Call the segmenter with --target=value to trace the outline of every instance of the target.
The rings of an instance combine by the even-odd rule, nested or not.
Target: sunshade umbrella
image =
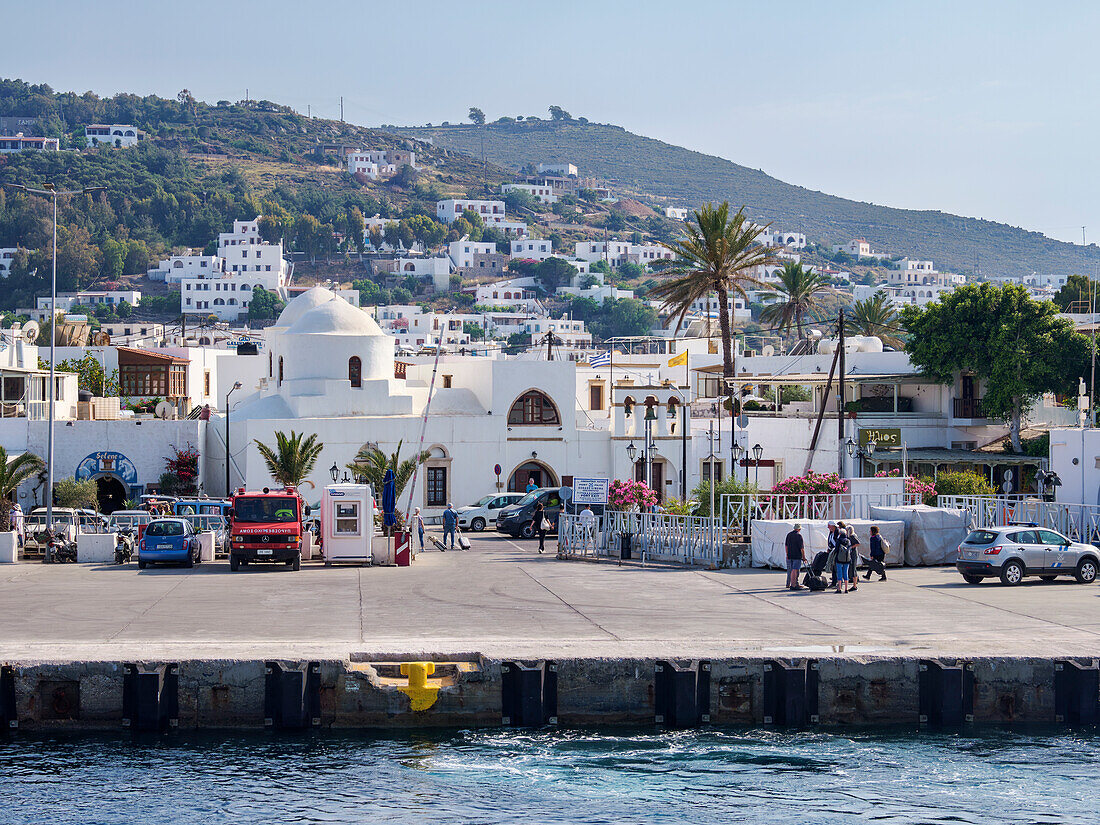
[[[390,528],[396,524],[396,481],[394,472],[392,468],[387,468],[383,479],[382,492],[383,525]]]

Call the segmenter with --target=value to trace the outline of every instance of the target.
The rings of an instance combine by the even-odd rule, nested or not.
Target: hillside
[[[37,117],[36,132],[61,138],[64,152],[0,154],[0,182],[39,186],[49,181],[64,189],[103,186],[105,191],[92,197],[65,198],[60,201],[59,289],[65,291],[142,275],[159,257],[182,248],[206,247],[236,219],[251,218],[261,212],[277,221],[268,233],[292,250],[335,259],[355,250],[350,228],[363,218],[378,214],[395,219],[435,215],[435,201],[452,193],[464,196],[511,178],[508,173],[456,153],[342,122],[307,117],[269,101],[200,102],[183,93],[176,100],[120,94],[110,98],[55,91],[47,86],[0,79],[0,116]],[[0,247],[24,247],[32,254],[18,260],[0,295],[0,311],[26,305],[45,290],[51,225],[48,201],[0,187]],[[406,145],[416,151],[419,168],[379,182],[346,173],[339,148],[383,149]],[[82,148],[84,125],[92,123],[126,123],[146,131],[149,138],[133,148]]]
[[[1100,261],[1100,249],[1095,244],[1084,248],[1005,224],[930,211],[898,209],[845,199],[790,184],[727,160],[631,133],[620,127],[576,121],[531,120],[515,123],[394,128],[395,134],[432,139],[436,147],[460,150],[480,159],[484,139],[484,156],[487,161],[515,171],[529,163],[560,161],[577,164],[581,174],[602,177],[623,192],[644,192],[669,198],[673,205],[694,207],[707,200],[729,200],[736,205],[745,205],[749,214],[764,216],[781,228],[804,231],[809,239],[836,244],[861,236],[877,250],[934,260],[940,269],[973,274],[978,261],[985,275],[1025,276],[1034,271],[1064,274],[1091,272]]]

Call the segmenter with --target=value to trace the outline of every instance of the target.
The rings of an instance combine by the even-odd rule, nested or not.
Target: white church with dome
[[[293,300],[267,332],[261,379],[232,395],[230,411],[230,485],[256,488],[271,482],[255,442],[274,444],[276,431],[316,434],[324,448],[303,494],[310,502],[319,496],[334,463],[342,471],[364,444],[375,443],[388,455],[402,442],[403,458],[416,452],[428,406],[423,446],[432,455],[420,471],[412,503],[431,515],[439,512],[452,500],[457,507],[499,490],[524,490],[529,480],[541,487],[569,483],[574,476],[624,477],[631,472],[625,450],[627,432],[614,433],[608,404],[599,412],[582,408],[577,398],[590,396],[575,362],[461,357],[441,360],[429,406],[433,363],[403,365],[404,378],[396,377],[394,337],[386,335],[370,315],[323,288],[313,288]],[[220,485],[214,480],[225,475],[225,418],[207,430],[207,476],[212,494]],[[404,511],[409,493],[407,489],[399,504]]]

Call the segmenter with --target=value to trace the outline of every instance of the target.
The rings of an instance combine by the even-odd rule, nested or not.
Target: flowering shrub
[[[919,496],[922,503],[929,504],[934,503],[937,493],[935,480],[928,478],[916,478],[908,475],[905,480],[906,501],[911,501]],[[875,478],[891,478],[900,476],[900,472],[897,468],[889,471],[879,471],[875,473]]]
[[[161,477],[160,482],[161,492],[172,495],[179,495],[188,496],[197,494],[198,474],[198,464],[199,452],[190,445],[184,450],[173,447],[174,455],[165,459],[166,463],[166,471]]]
[[[636,509],[654,507],[658,501],[656,492],[649,488],[646,482],[615,480],[610,484],[608,506],[612,510],[628,511]]]
[[[774,485],[771,492],[790,495],[815,494],[840,494],[848,491],[847,483],[835,473],[819,474],[810,471],[804,476],[791,476]]]

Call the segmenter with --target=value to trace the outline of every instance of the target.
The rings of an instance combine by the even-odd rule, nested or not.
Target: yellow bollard
[[[439,686],[428,686],[427,678],[435,672],[435,665],[431,662],[409,662],[400,664],[400,674],[408,677],[409,682],[407,686],[401,686],[397,689],[409,697],[412,711],[423,711],[431,708],[437,700],[439,690]]]

